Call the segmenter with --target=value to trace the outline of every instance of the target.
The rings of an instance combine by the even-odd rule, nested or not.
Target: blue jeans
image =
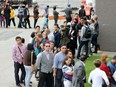
[[[31,66],[26,66],[25,64],[24,68],[25,67],[26,74],[25,79],[25,87],[31,87],[29,86],[30,84],[30,80],[32,76]]]
[[[22,26],[23,15],[19,15],[19,21],[18,28],[21,28]]]
[[[63,75],[62,69],[57,69],[56,74],[55,81],[54,85],[55,83],[55,87],[63,87],[63,83],[62,79]]]

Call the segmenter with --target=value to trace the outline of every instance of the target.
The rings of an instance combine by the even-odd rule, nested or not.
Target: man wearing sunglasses
[[[52,69],[54,56],[52,52],[50,52],[50,44],[49,43],[45,43],[44,45],[43,43],[44,49],[44,51],[38,54],[36,63],[36,67],[40,69],[40,79],[38,85],[38,87],[43,87],[44,83],[46,82],[47,87],[52,87],[52,84],[50,83],[54,83],[51,81],[53,81],[52,77],[53,79]]]

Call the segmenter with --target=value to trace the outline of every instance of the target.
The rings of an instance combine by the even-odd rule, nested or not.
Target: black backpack
[[[88,27],[84,27],[86,28],[84,36],[84,38],[88,38],[87,39],[91,38],[91,29]]]

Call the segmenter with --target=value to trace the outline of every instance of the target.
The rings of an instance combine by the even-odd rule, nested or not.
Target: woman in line
[[[72,63],[72,59],[68,57],[64,60],[62,71],[63,71],[64,82],[62,83],[64,83],[64,87],[71,87],[72,81],[73,71],[73,67],[71,61]]]
[[[13,10],[12,6],[10,6],[10,24],[11,26],[11,21],[12,21],[15,28],[16,28],[15,17],[14,8]]]
[[[33,73],[32,68],[31,66],[35,64],[36,57],[33,51],[34,50],[33,46],[34,45],[30,43],[30,44],[27,45],[27,50],[24,55],[24,65],[26,73],[25,80],[25,87],[30,87],[31,85],[30,84],[30,80],[32,76],[32,71]]]
[[[107,65],[109,59],[107,54],[102,54],[101,59],[101,64],[100,69],[104,71],[106,74],[110,82],[111,82],[111,74],[110,69]],[[105,83],[104,86],[105,87]]]

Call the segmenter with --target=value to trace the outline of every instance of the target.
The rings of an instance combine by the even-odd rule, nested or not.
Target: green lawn
[[[95,68],[93,64],[93,61],[96,59],[100,59],[100,56],[92,56],[87,59],[85,69],[86,67],[86,78],[87,76],[85,87],[92,87],[90,86],[92,85],[88,84],[88,78],[91,71]],[[109,59],[111,59],[110,57]]]

